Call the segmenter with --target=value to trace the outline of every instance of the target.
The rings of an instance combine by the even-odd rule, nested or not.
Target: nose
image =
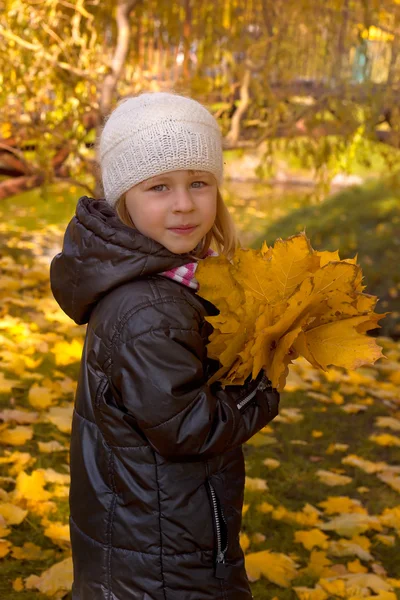
[[[174,211],[183,212],[187,212],[192,210],[194,206],[193,199],[190,190],[183,186],[176,189],[174,196],[174,205],[173,207]]]

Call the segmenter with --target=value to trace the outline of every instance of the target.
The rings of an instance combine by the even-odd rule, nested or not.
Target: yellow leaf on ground
[[[68,447],[61,444],[56,440],[52,440],[48,442],[42,442],[38,441],[38,447],[40,452],[45,453],[52,453],[56,452],[67,451]]]
[[[9,428],[4,430],[0,432],[0,444],[7,445],[20,446],[24,444],[28,441],[33,438],[33,431],[32,427],[20,425],[13,428]]]
[[[66,543],[68,545],[70,541],[70,534],[69,525],[58,522],[49,521],[45,519],[43,521],[43,525],[45,525],[44,534],[52,540],[56,544],[60,545],[61,547],[65,547]]]
[[[46,409],[54,403],[56,399],[54,392],[45,386],[41,386],[36,383],[30,388],[28,396],[28,400],[31,405],[32,406],[37,409]]]
[[[82,356],[83,344],[81,340],[75,339],[70,343],[63,341],[57,342],[52,349],[52,351],[55,356],[55,360],[56,364],[60,366],[64,366],[75,363],[80,361]]]
[[[387,546],[394,546],[396,542],[395,536],[389,535],[380,534],[376,534],[375,537],[375,539]]]
[[[39,416],[37,412],[19,409],[6,409],[0,412],[0,419],[6,422],[14,421],[21,425],[26,425],[34,423],[38,421]]]
[[[342,514],[332,519],[328,522],[324,523],[320,526],[323,531],[331,530],[335,531],[340,535],[347,537],[352,537],[357,534],[362,533],[372,528],[380,531],[382,527],[378,518],[367,514],[353,513],[349,514]]]
[[[309,562],[304,568],[299,571],[299,575],[305,575],[314,579],[322,577],[329,577],[335,574],[331,566],[331,561],[327,557],[326,551],[312,550],[310,556]]]
[[[58,429],[64,433],[70,433],[71,431],[72,422],[73,404],[66,406],[56,406],[52,407],[47,411],[46,415],[46,419],[55,425]]]
[[[328,594],[320,587],[316,588],[298,587],[293,587],[293,589],[297,595],[299,600],[328,600]]]
[[[350,573],[367,573],[368,569],[361,564],[359,558],[355,560],[347,563],[347,568]]]
[[[329,445],[326,451],[327,454],[331,454],[337,451],[346,451],[350,445],[346,444],[337,443],[333,443]]]
[[[285,554],[272,552],[266,550],[258,552],[247,554],[245,560],[246,571],[250,581],[257,581],[262,575],[273,583],[282,587],[289,587],[292,579],[296,578],[297,572],[297,563],[291,558]]]
[[[244,553],[246,552],[250,545],[250,540],[247,534],[246,534],[242,532],[240,534],[240,545]]]
[[[11,503],[2,502],[0,505],[0,515],[2,515],[6,521],[8,525],[19,525],[24,520],[28,513],[28,511],[21,508]]]
[[[245,489],[246,489],[250,491],[263,491],[268,489],[267,483],[266,480],[259,478],[251,478],[253,477],[246,476],[245,481]]]
[[[388,468],[387,463],[383,462],[374,462],[361,458],[356,455],[352,454],[342,458],[342,464],[348,464],[352,466],[358,467],[367,473],[375,473],[383,470]]]
[[[395,436],[391,434],[381,434],[377,435],[370,435],[368,439],[375,442],[380,445],[383,446],[395,446],[399,447],[400,445],[400,437]]]
[[[381,473],[377,474],[378,479],[379,479],[388,485],[397,492],[399,492],[400,494],[400,477],[389,470],[388,471]]]
[[[15,491],[15,495],[17,499],[23,498],[31,502],[36,503],[50,499],[51,494],[43,488],[46,482],[44,474],[42,471],[36,470],[31,475],[21,472],[18,474]]]
[[[303,544],[306,549],[311,550],[315,547],[326,548],[328,547],[328,536],[326,535],[318,529],[315,528],[311,530],[300,530],[295,532],[295,541]]]
[[[41,593],[51,597],[57,594],[61,597],[62,591],[66,593],[70,591],[72,586],[73,574],[72,558],[69,557],[54,565],[47,570],[43,572],[40,576],[32,575],[25,580],[25,587],[28,589],[38,589]]]
[[[321,482],[329,486],[339,486],[346,485],[352,482],[352,477],[345,476],[326,470],[317,470],[316,475]]]
[[[358,499],[354,499],[346,496],[329,496],[327,499],[318,503],[318,506],[321,506],[327,514],[336,514],[357,512],[366,514],[367,510],[362,507],[361,503]]]
[[[14,546],[12,548],[12,555],[14,559],[21,560],[47,560],[54,555],[54,550],[50,549],[45,550],[39,546],[30,542],[25,542],[22,547]]]
[[[400,419],[394,418],[395,417],[384,416],[380,416],[376,418],[376,423],[375,423],[377,426],[385,428],[386,427],[392,429],[392,430],[400,432]]]
[[[24,586],[23,582],[22,577],[19,577],[13,581],[13,585],[12,586],[14,591],[19,592],[23,591],[24,590]]]
[[[269,468],[269,469],[273,470],[279,467],[280,465],[280,461],[277,460],[272,458],[268,458],[263,460],[263,464]]]
[[[0,539],[0,559],[4,557],[10,552],[11,546],[11,542],[8,541],[3,539]]]
[[[0,371],[0,393],[10,393],[13,387],[17,386],[20,382],[17,380],[13,380],[5,378],[4,373]]]

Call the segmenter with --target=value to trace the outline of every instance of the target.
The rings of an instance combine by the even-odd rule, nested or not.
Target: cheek
[[[142,229],[148,229],[156,226],[162,224],[164,218],[164,214],[161,205],[158,203],[153,203],[148,200],[143,202],[140,206],[135,206],[134,210],[132,210],[132,215],[139,228],[142,227]]]

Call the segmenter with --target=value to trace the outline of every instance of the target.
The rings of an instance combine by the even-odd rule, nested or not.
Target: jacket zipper
[[[258,385],[256,389],[255,389],[248,395],[239,402],[237,403],[237,407],[240,411],[241,410],[252,400],[258,390],[262,391],[266,389],[271,389],[272,391],[272,383],[271,383],[266,375],[263,375],[263,376]]]
[[[217,542],[216,567],[215,573],[217,578],[224,578],[225,574],[225,555],[227,550],[228,544],[228,537],[227,535],[226,545],[224,549],[222,549],[222,542],[221,525],[218,512],[217,503],[216,493],[214,487],[208,479],[208,484],[210,489],[213,507],[213,510],[216,528]],[[221,507],[221,513],[226,529],[227,527],[227,523]]]

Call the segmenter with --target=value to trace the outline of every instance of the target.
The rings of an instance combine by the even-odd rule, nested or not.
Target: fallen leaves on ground
[[[304,600],[356,600],[369,597],[381,600],[399,600],[400,581],[397,558],[400,554],[400,450],[397,443],[400,433],[400,345],[386,338],[378,338],[388,359],[349,372],[342,367],[328,367],[325,372],[313,367],[304,358],[298,357],[290,367],[278,417],[244,446],[247,473],[241,542],[255,599]],[[29,589],[30,598],[65,598],[71,590],[72,574],[68,525],[69,441],[73,401],[85,330],[65,317],[52,298],[49,287],[47,249],[56,246],[62,235],[61,230],[49,228],[46,234],[35,232],[30,235],[35,242],[35,269],[30,267],[28,253],[0,257],[0,264],[4,277],[0,292],[0,480],[0,551],[3,583],[16,598],[23,600]]]

